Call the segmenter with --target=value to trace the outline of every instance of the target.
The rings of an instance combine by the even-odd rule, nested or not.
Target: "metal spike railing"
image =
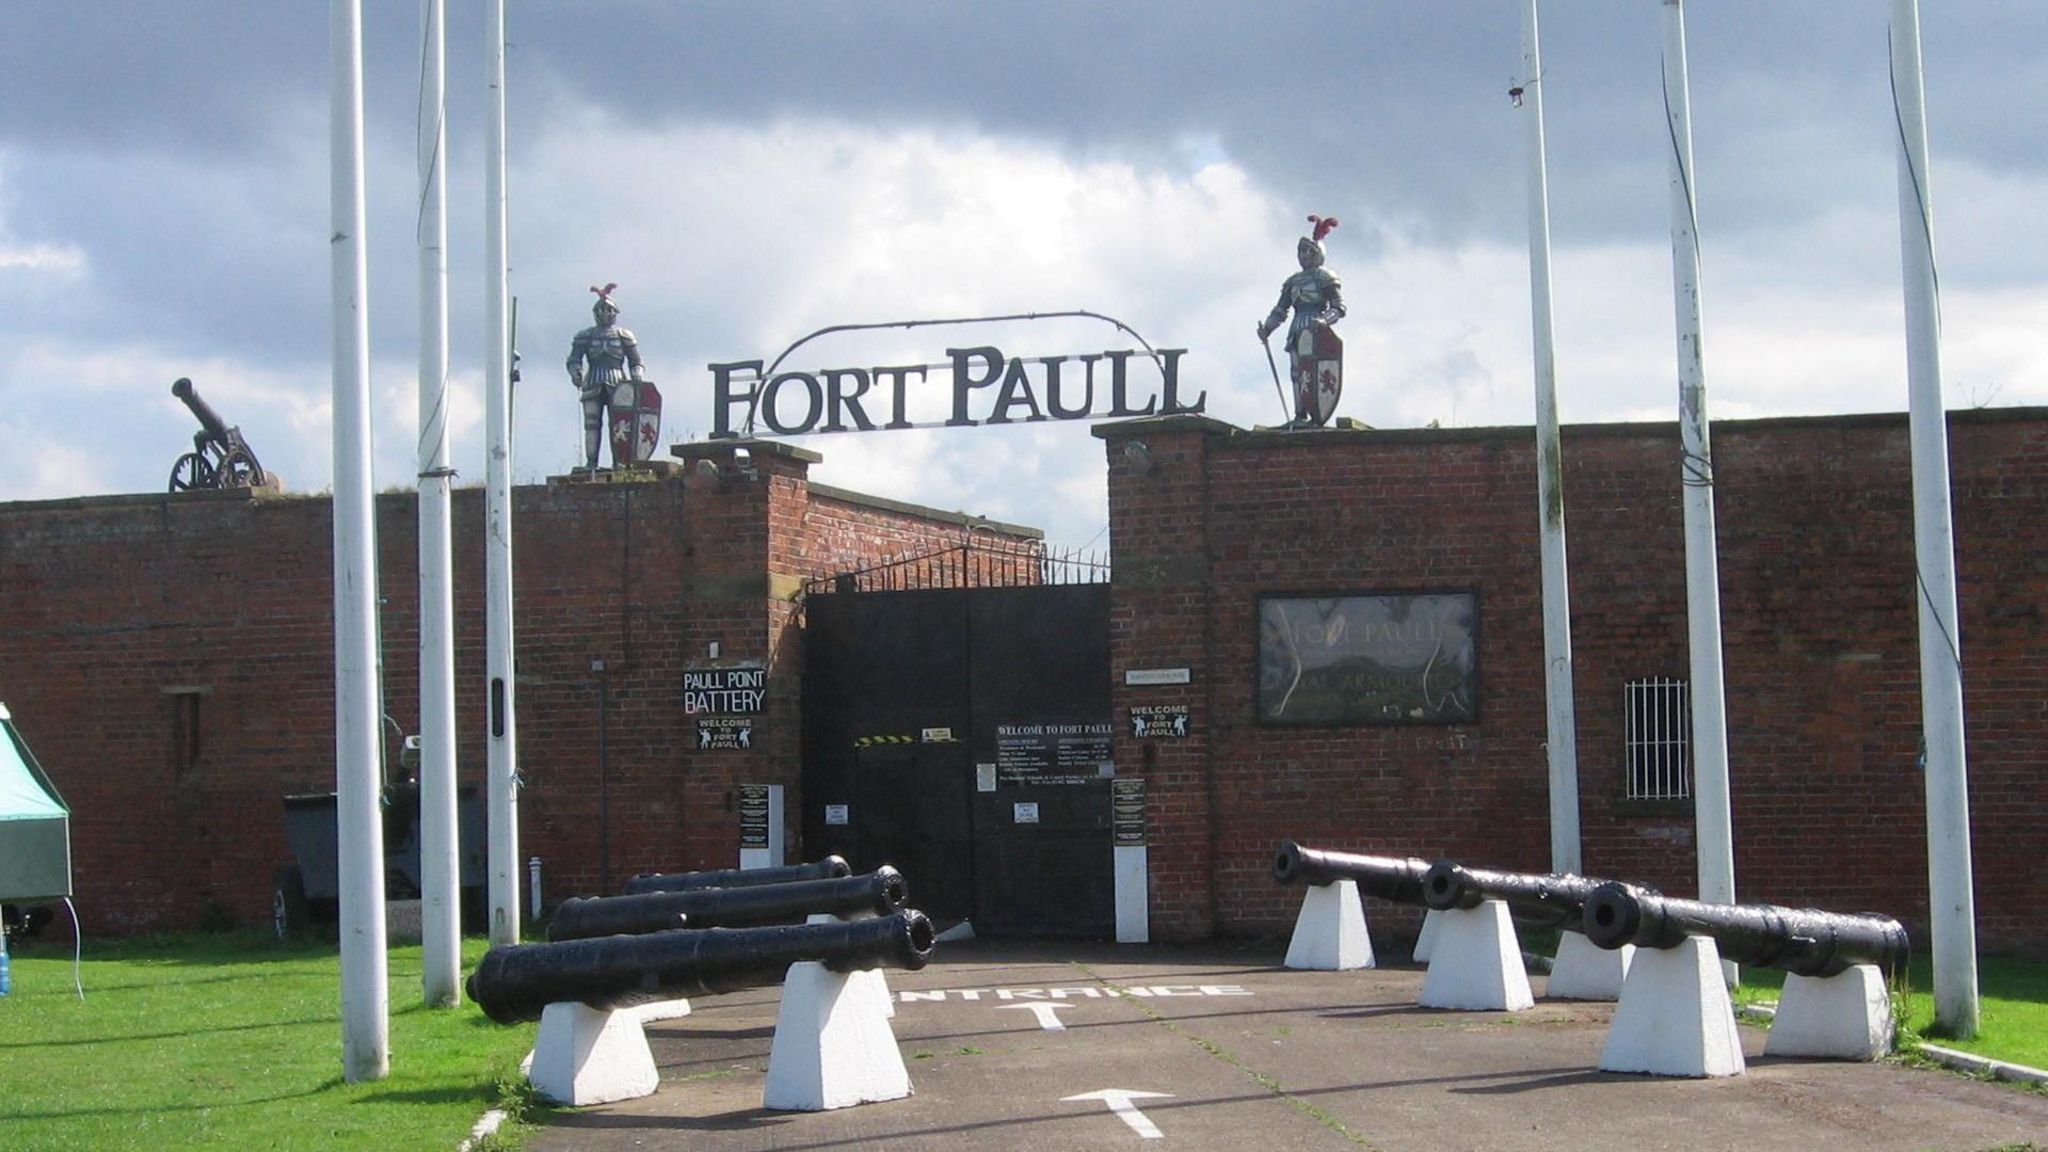
[[[1049,549],[1041,543],[964,541],[928,551],[906,555],[871,566],[817,578],[806,583],[805,594],[987,587],[1019,587],[1108,583],[1111,571],[1107,555],[1075,549]]]

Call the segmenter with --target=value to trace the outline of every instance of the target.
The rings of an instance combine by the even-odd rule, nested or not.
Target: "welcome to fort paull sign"
[[[802,338],[769,365],[758,359],[712,364],[715,439],[767,433],[781,436],[1202,413],[1207,392],[1182,402],[1177,369],[1186,349],[1128,350],[1072,355],[1014,357],[991,345],[946,348],[944,363],[845,367],[808,371],[776,371],[784,358],[802,343],[829,332],[999,320],[1025,320],[1080,316],[1106,320],[1129,333],[1127,325],[1096,313],[1068,312],[985,318],[834,326]],[[948,377],[943,393],[930,386],[933,372]],[[1157,388],[1150,388],[1150,362],[1157,370]]]

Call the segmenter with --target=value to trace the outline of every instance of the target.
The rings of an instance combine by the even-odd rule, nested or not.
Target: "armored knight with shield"
[[[599,298],[593,306],[594,325],[575,334],[566,365],[570,380],[578,388],[583,410],[585,471],[596,471],[601,446],[608,428],[614,468],[641,462],[651,458],[659,435],[660,394],[645,377],[635,335],[615,323],[620,310],[610,296],[617,285],[612,283],[591,289]]]
[[[1292,314],[1285,345],[1289,354],[1294,413],[1289,428],[1319,427],[1329,423],[1342,389],[1342,343],[1331,327],[1346,314],[1339,278],[1325,267],[1323,240],[1338,224],[1337,218],[1310,215],[1311,234],[1300,238],[1296,253],[1301,269],[1283,283],[1277,304],[1256,329],[1263,343]]]

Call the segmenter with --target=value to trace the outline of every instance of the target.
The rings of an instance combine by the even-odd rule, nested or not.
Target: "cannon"
[[[1278,850],[1273,869],[1274,880],[1283,885],[1323,886],[1346,878],[1355,881],[1360,892],[1394,902],[1420,906],[1425,904],[1422,879],[1429,868],[1429,863],[1413,857],[1397,858],[1307,848],[1289,840]]]
[[[650,892],[608,897],[567,899],[556,910],[548,930],[549,941],[565,941],[623,934],[642,934],[686,926],[693,930],[718,927],[733,928],[802,922],[809,915],[893,914],[907,899],[907,883],[895,868],[885,865],[866,875],[733,888],[710,888],[671,892]]]
[[[919,911],[903,908],[886,917],[798,925],[665,931],[536,944],[503,945],[489,949],[465,983],[468,995],[492,1020],[507,1024],[540,1019],[548,1003],[574,1001],[602,1010],[685,997],[722,994],[781,984],[791,964],[818,960],[835,973],[886,966],[917,970],[927,964],[935,939],[932,923]]]
[[[1890,976],[1906,961],[1910,943],[1899,921],[1879,914],[1848,914],[1756,904],[1719,904],[1667,897],[1617,881],[1597,885],[1588,895],[1583,910],[1583,932],[1593,943],[1611,950],[1626,944],[1662,949],[1674,947],[1690,936],[1712,937],[1722,958],[1744,964],[1781,969],[1800,976],[1822,978],[1837,975],[1858,964],[1873,964]]]
[[[1450,860],[1441,860],[1429,867],[1420,881],[1427,906],[1440,911],[1477,908],[1484,899],[1502,899],[1516,919],[1538,928],[1564,928],[1577,931],[1582,923],[1584,905],[1591,892],[1605,881],[1567,873],[1535,874],[1465,867]]]
[[[645,873],[629,878],[621,892],[628,895],[653,892],[673,892],[712,888],[734,888],[812,880],[841,878],[851,876],[851,868],[841,856],[832,855],[811,863],[748,869],[732,869],[661,873]]]
[[[202,427],[193,437],[194,450],[179,457],[174,464],[169,481],[169,491],[259,487],[270,483],[269,478],[237,427],[228,426],[199,395],[189,378],[180,377],[172,386],[172,393],[190,410]]]

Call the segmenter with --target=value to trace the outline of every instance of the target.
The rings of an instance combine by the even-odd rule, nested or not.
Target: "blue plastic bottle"
[[[6,934],[4,928],[0,928],[0,996],[8,996],[11,991],[11,976],[9,966],[10,962],[6,944]]]

